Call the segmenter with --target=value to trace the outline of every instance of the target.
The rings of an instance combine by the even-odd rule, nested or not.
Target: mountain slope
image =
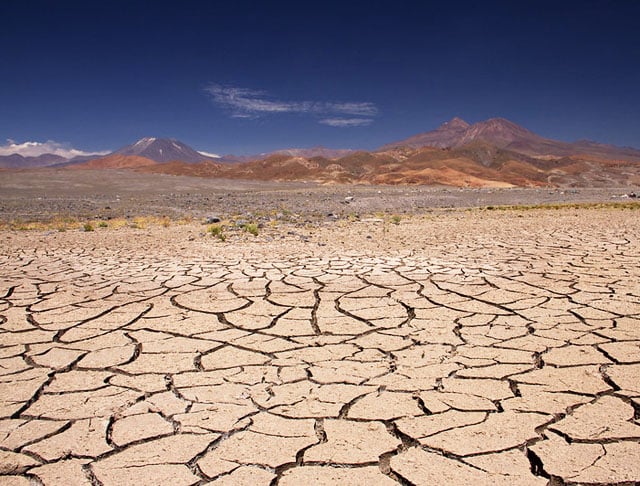
[[[387,150],[401,146],[416,148],[427,146],[442,148],[446,148],[456,146],[461,138],[470,126],[466,121],[456,117],[432,131],[419,134],[397,142],[393,142],[385,145],[379,150]]]
[[[159,163],[164,163],[177,160],[188,163],[198,163],[207,160],[215,160],[214,158],[203,155],[180,141],[173,139],[167,139],[148,137],[139,140],[133,144],[118,149],[113,154],[125,156],[134,156],[143,157]]]
[[[211,154],[200,153],[180,141],[173,139],[165,139],[148,137],[126,146],[105,156],[129,156],[142,157],[158,163],[165,163],[171,161],[178,160],[188,163],[197,163],[205,161],[215,161],[220,160]],[[0,156],[0,168],[17,169],[24,169],[54,166],[60,167],[80,165],[92,160],[100,160],[105,158],[102,154],[84,155],[69,158],[54,154],[48,153],[37,156],[26,156],[16,153]],[[112,161],[98,163],[97,166],[112,163],[116,166],[123,162]],[[138,165],[135,161],[125,162],[126,164]]]
[[[0,156],[0,168],[17,169],[21,169],[43,167],[52,166],[66,161],[66,158],[55,154],[44,154],[37,156],[24,156],[16,153],[14,154]]]
[[[157,165],[158,163],[150,159],[143,157],[131,155],[125,155],[114,154],[104,157],[66,166],[68,169],[75,170],[79,170],[94,169],[98,170],[105,169],[136,169],[147,166]]]
[[[211,163],[191,164],[176,162],[138,167],[137,171],[203,177],[274,181],[312,181],[325,184],[341,183],[350,184],[412,184],[443,185],[461,187],[517,187],[566,186],[580,187],[597,186],[626,186],[640,183],[640,163],[625,161],[615,161],[579,155],[557,158],[537,158],[505,148],[500,148],[479,139],[457,148],[440,148],[428,147],[416,148],[404,147],[372,152],[358,151],[339,158],[306,157],[284,154],[274,154],[260,160],[230,164]]]
[[[503,118],[493,118],[470,125],[459,118],[455,118],[432,131],[415,135],[406,139],[387,144],[380,149],[387,150],[397,147],[405,147],[418,148],[426,146],[445,148],[458,148],[477,141],[487,143],[501,149],[506,149],[537,158],[558,158],[567,156],[582,155],[596,156],[607,159],[615,159],[640,162],[640,150],[631,148],[624,148],[587,141],[582,141],[570,143],[544,138],[525,128]]]
[[[304,157],[308,158],[317,157],[323,157],[328,159],[332,159],[342,157],[354,152],[354,150],[348,149],[332,149],[320,146],[308,148],[294,148],[277,150],[268,155],[283,154],[298,157]]]
[[[307,149],[288,149],[254,158],[208,157],[173,139],[144,138],[109,155],[86,161],[76,158],[61,164],[53,160],[33,161],[34,164],[48,163],[71,169],[125,169],[143,172],[203,177],[279,181],[313,181],[321,183],[388,184],[437,184],[455,186],[488,187],[573,186],[577,187],[628,186],[640,184],[640,150],[584,141],[569,143],[544,138],[508,120],[495,118],[471,125],[457,117],[435,129],[386,146],[374,152],[329,149],[318,147]],[[23,156],[9,156],[7,164],[22,167],[29,163]]]

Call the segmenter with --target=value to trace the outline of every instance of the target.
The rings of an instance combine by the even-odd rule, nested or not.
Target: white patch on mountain
[[[197,152],[206,157],[213,158],[221,158],[221,156],[217,154],[206,152],[207,151],[197,150],[199,151]]]

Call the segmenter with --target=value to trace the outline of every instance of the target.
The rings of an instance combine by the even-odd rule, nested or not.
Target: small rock
[[[221,220],[219,217],[215,216],[208,216],[205,221],[206,224],[212,224],[221,222]]]

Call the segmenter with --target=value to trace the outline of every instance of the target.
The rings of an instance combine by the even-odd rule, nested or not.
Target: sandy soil
[[[257,236],[231,229],[225,242],[207,234],[201,224],[78,231],[0,231],[0,484],[284,484],[543,484],[630,484],[640,481],[640,244],[640,225],[636,210],[566,209],[518,211],[439,211],[398,221],[364,217],[362,221],[265,226]]]

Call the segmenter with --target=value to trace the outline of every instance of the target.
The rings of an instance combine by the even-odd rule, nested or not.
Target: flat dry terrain
[[[5,484],[279,484],[472,484],[485,485],[631,484],[640,481],[640,222],[635,210],[566,209],[519,211],[436,211],[429,215],[403,218],[398,225],[382,220],[267,226],[256,237],[236,230],[223,242],[205,233],[202,225],[69,231],[0,231],[0,483]]]
[[[237,216],[257,218],[282,213],[290,221],[320,220],[378,213],[418,214],[434,208],[451,208],[533,204],[619,201],[618,197],[634,191],[639,192],[637,188],[534,188],[487,189],[423,186],[319,185],[314,183],[227,180],[157,174],[143,174],[122,170],[93,170],[79,171],[43,169],[39,170],[0,172],[0,221],[46,221],[56,216],[99,219],[144,216],[165,216],[175,219],[188,217],[201,218],[212,214],[223,218]]]

